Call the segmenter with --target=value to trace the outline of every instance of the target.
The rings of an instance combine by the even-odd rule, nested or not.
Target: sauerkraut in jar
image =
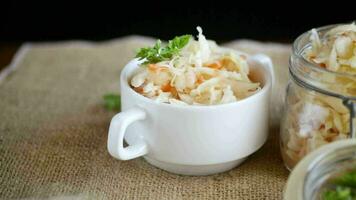
[[[294,42],[290,65],[290,72],[291,80],[288,86],[283,119],[281,125],[281,151],[283,159],[287,168],[292,169],[299,160],[309,153],[323,145],[336,141],[352,137],[354,130],[353,125],[354,107],[354,103],[356,99],[356,24],[349,24],[347,25],[335,25],[312,30],[302,35]]]

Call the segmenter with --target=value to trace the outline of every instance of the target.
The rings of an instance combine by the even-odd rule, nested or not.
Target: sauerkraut
[[[292,85],[287,100],[287,105],[288,109],[282,125],[282,154],[288,168],[292,168],[300,159],[310,152],[325,144],[338,140],[350,137],[350,113],[347,107],[343,103],[341,99],[319,93],[315,91],[300,87],[296,85]],[[356,75],[356,28],[355,24],[337,26],[330,30],[320,37],[318,32],[314,28],[311,32],[310,41],[311,47],[306,49],[303,55],[309,61],[324,69],[335,73],[311,73],[310,76],[315,80],[319,80],[321,88],[347,96],[356,96],[356,84],[354,75]],[[352,76],[343,76],[337,73],[344,73]]]
[[[223,104],[237,101],[253,95],[260,90],[260,83],[251,81],[249,77],[250,72],[246,54],[240,53],[236,51],[220,47],[213,41],[206,40],[201,28],[197,27],[198,33],[198,41],[191,37],[189,41],[179,53],[168,60],[152,63],[144,62],[138,72],[131,79],[130,84],[134,90],[144,96],[159,102],[183,105],[212,105]]]
[[[347,25],[341,25],[334,28],[329,31],[320,39],[318,32],[314,29],[312,29],[310,38],[311,42],[311,48],[307,49],[306,54],[306,58],[312,62],[318,65],[331,71],[338,72],[342,72],[352,74],[356,74],[356,25],[354,23]]]
[[[349,110],[345,107],[340,99],[315,92],[316,91],[307,90],[296,85],[292,85],[290,89],[288,98],[287,99],[288,109],[282,125],[282,133],[281,137],[282,147],[282,155],[288,168],[293,168],[297,162],[307,154],[313,151],[323,145],[339,140],[348,138],[350,134],[349,126],[350,116]]]

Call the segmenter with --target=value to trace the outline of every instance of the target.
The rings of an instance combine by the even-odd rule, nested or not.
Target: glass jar
[[[356,91],[356,76],[350,74],[330,71],[308,61],[304,56],[305,50],[312,47],[309,39],[312,32],[306,32],[297,38],[294,43],[289,67],[290,77],[290,81],[287,87],[287,91],[285,99],[284,111],[281,123],[280,136],[280,144],[282,156],[286,167],[290,170],[306,155],[319,147],[332,142],[356,136],[354,126]],[[332,25],[316,29],[322,39],[325,33],[338,25]]]
[[[324,146],[305,157],[293,170],[288,179],[283,196],[285,200],[308,200],[323,199],[323,195],[325,194],[326,190],[332,188],[330,185],[333,179],[351,170],[356,170],[356,140],[352,139],[345,140],[339,141]]]

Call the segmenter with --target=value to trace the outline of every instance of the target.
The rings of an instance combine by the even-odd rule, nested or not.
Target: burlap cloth
[[[240,166],[230,171],[221,174],[203,177],[190,177],[171,174],[149,165],[142,158],[128,161],[120,161],[113,158],[108,154],[106,146],[108,126],[111,118],[115,113],[107,111],[102,106],[102,95],[108,92],[119,92],[119,76],[121,68],[132,58],[134,49],[154,42],[149,38],[133,36],[102,43],[69,42],[61,43],[33,44],[22,47],[11,66],[2,75],[3,79],[0,84],[0,199],[7,199],[281,199],[288,172],[283,165],[279,151],[278,136],[278,127],[271,128],[269,141],[261,149]],[[289,45],[269,44],[243,40],[229,43],[225,45],[252,53],[265,53],[273,57],[279,82],[286,82]],[[279,104],[283,94],[283,84],[277,83],[273,96],[279,97],[272,102]],[[274,122],[278,122],[279,114],[273,114]],[[279,107],[274,106],[273,113],[279,113]]]

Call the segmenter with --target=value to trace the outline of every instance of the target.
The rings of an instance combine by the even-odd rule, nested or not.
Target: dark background
[[[0,28],[0,43],[8,42],[19,43],[26,41],[39,41],[76,39],[95,40],[104,40],[132,34],[152,36],[167,40],[177,35],[198,33],[195,28],[199,24],[207,37],[221,42],[239,38],[248,38],[266,41],[291,42],[301,33],[314,27],[335,23],[350,22],[356,19],[356,10],[355,3],[342,1],[342,7],[333,6],[339,2],[326,3],[331,7],[318,5],[311,7],[308,2],[294,1],[277,2],[269,1],[265,5],[255,1],[249,5],[241,4],[241,0],[234,3],[223,1],[207,1],[203,2],[187,1],[136,1],[130,0],[124,2],[117,1],[114,5],[103,1],[88,2],[79,2],[73,1],[68,3],[60,1],[35,2],[31,1],[7,1],[0,4],[1,21]]]

